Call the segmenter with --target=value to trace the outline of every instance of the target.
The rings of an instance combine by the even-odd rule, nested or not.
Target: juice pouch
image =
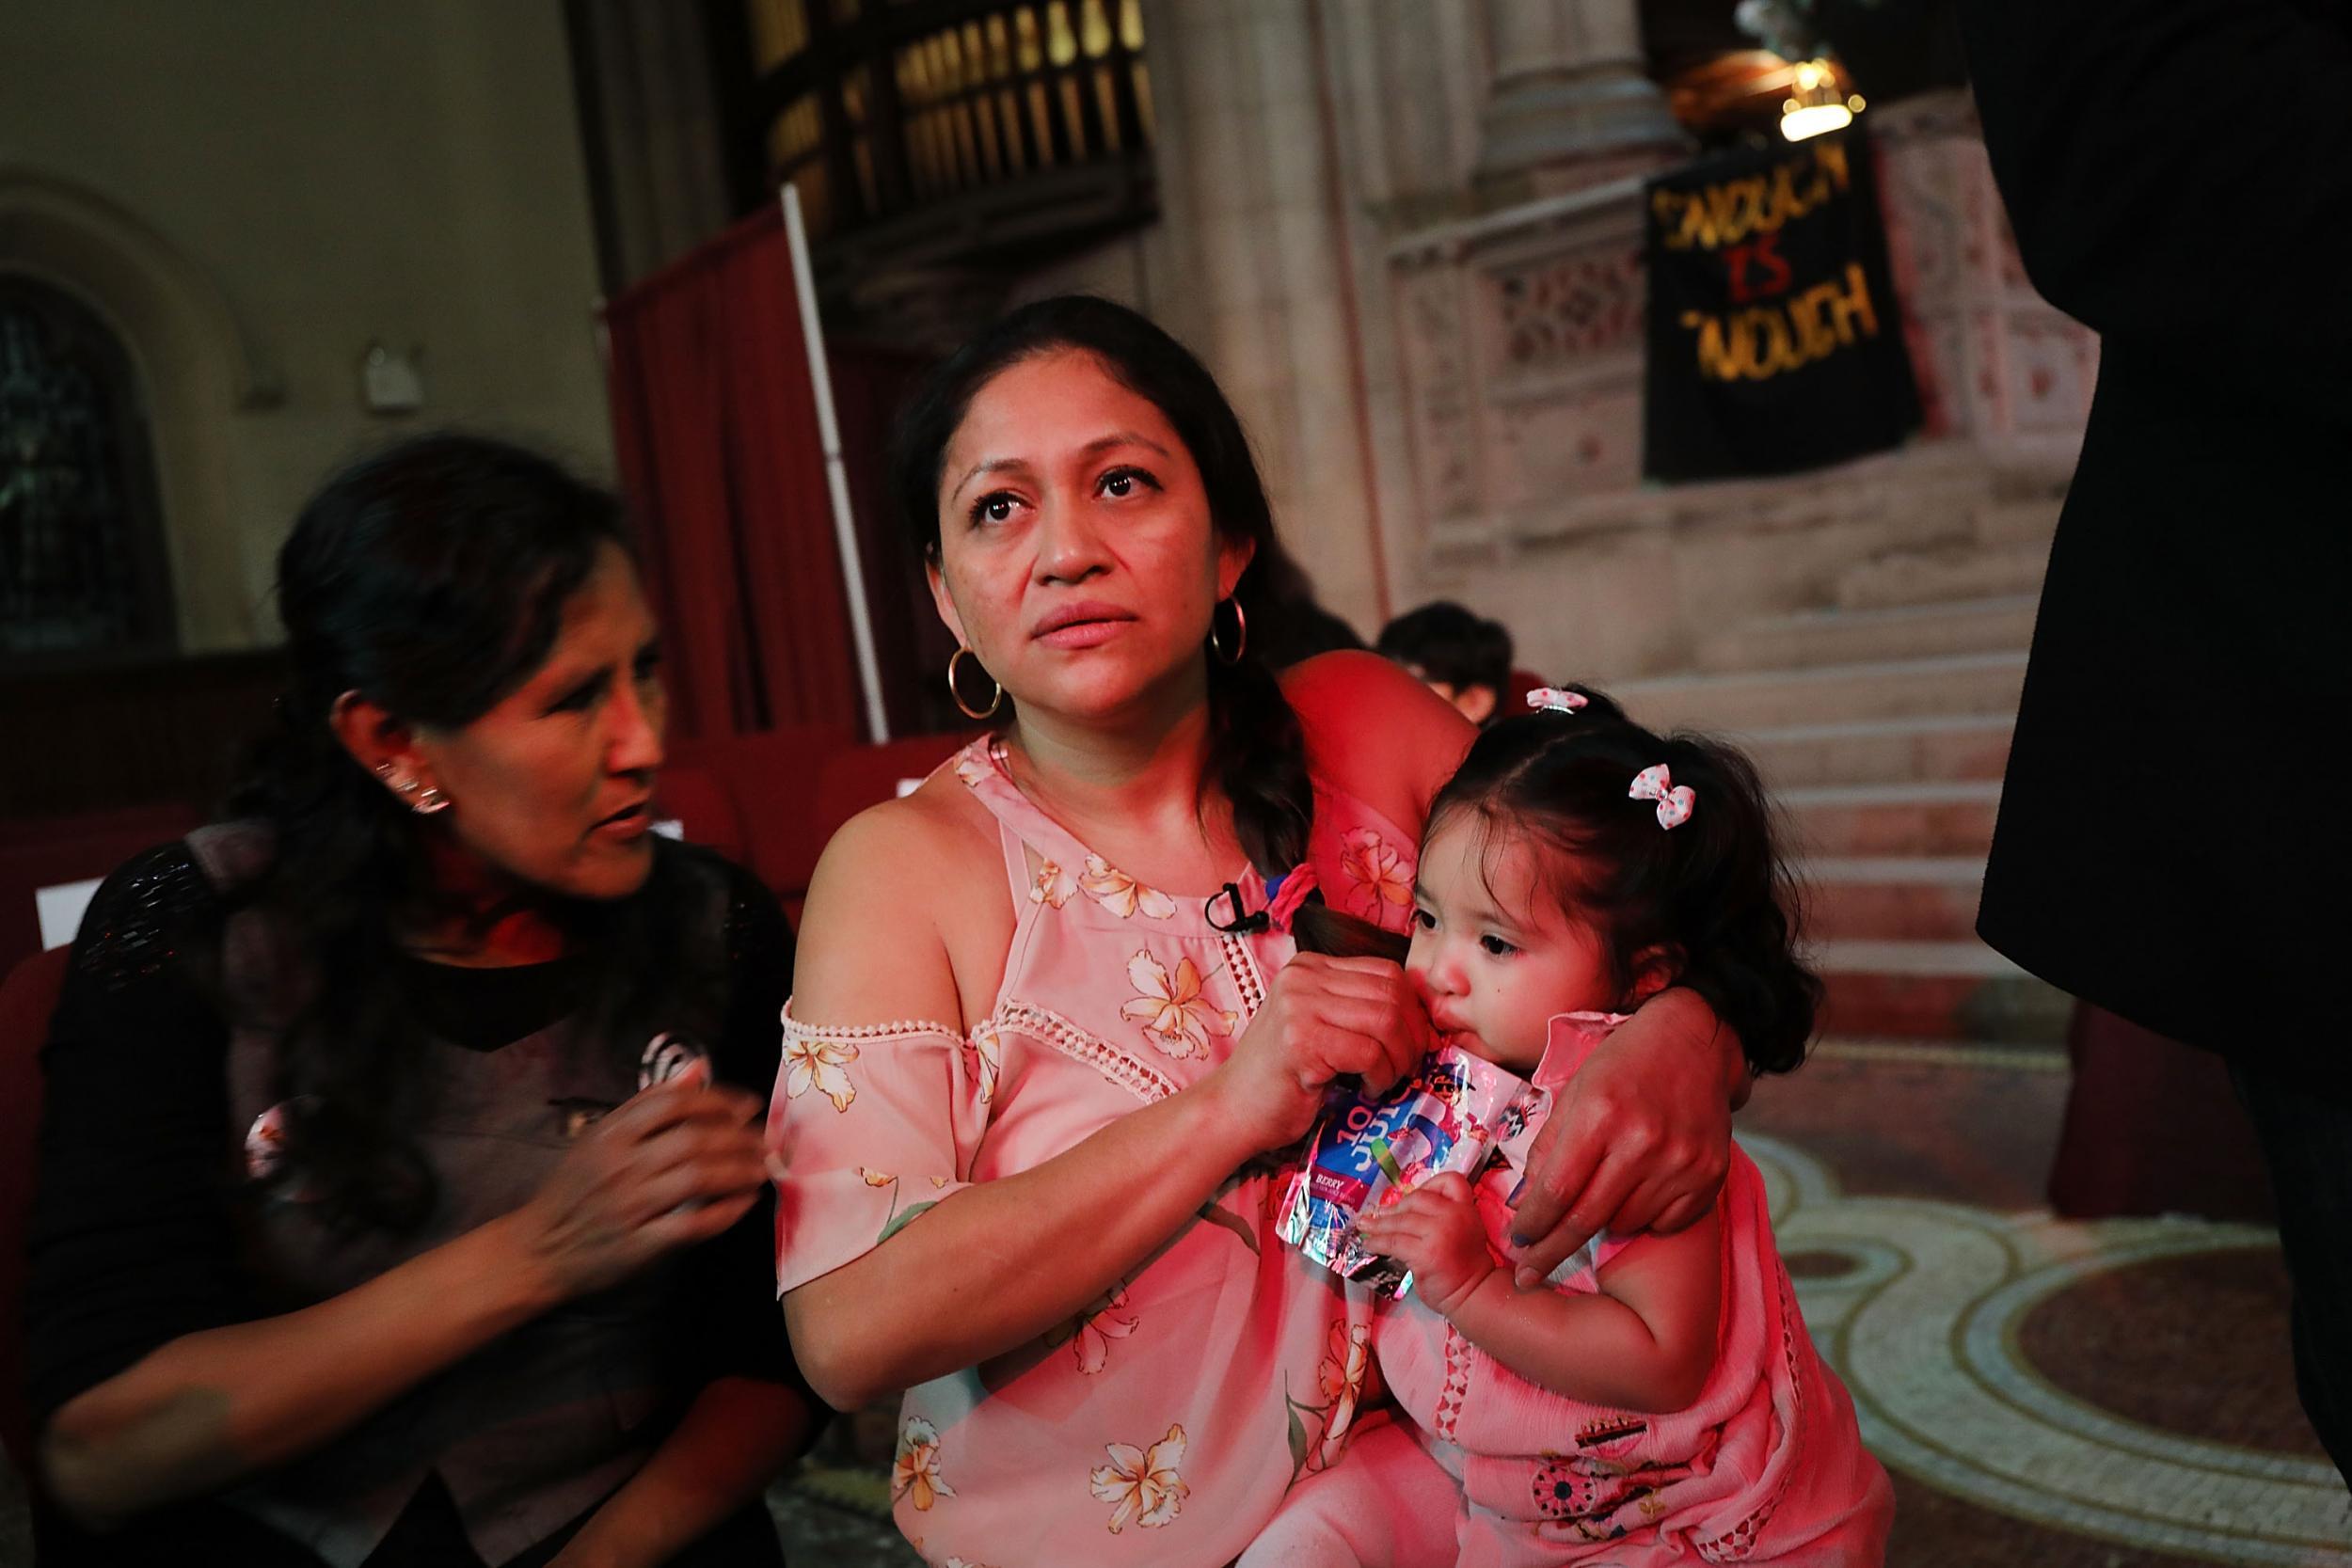
[[[1400,1266],[1365,1249],[1358,1234],[1356,1219],[1435,1175],[1451,1170],[1473,1180],[1500,1141],[1506,1114],[1528,1091],[1528,1083],[1490,1062],[1449,1046],[1425,1056],[1419,1073],[1380,1101],[1358,1093],[1336,1095],[1308,1141],[1303,1160],[1288,1178],[1278,1228],[1281,1238],[1333,1272],[1391,1296],[1408,1288],[1409,1276]]]

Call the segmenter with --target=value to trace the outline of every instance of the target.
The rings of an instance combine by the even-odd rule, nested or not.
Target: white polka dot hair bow
[[[1554,711],[1569,716],[1587,705],[1587,699],[1580,693],[1546,687],[1528,691],[1525,701],[1531,709]]]
[[[1695,793],[1690,785],[1673,785],[1668,767],[1662,763],[1645,769],[1634,778],[1629,791],[1629,799],[1656,801],[1656,817],[1661,829],[1671,830],[1689,820],[1694,808]]]

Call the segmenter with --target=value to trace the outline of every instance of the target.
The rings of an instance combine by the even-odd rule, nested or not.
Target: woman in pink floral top
[[[820,1394],[842,1408],[906,1389],[895,1478],[898,1524],[930,1561],[984,1568],[1096,1562],[1202,1565],[1278,1560],[1251,1545],[1280,1517],[1313,1517],[1319,1481],[1340,1464],[1380,1474],[1390,1514],[1330,1527],[1356,1561],[1441,1562],[1452,1553],[1451,1483],[1370,1404],[1367,1303],[1297,1267],[1274,1236],[1267,1153],[1296,1142],[1339,1074],[1387,1085],[1420,1061],[1431,1028],[1394,963],[1298,949],[1334,924],[1312,901],[1393,931],[1407,921],[1420,820],[1471,736],[1469,725],[1402,673],[1365,656],[1329,655],[1277,681],[1247,650],[1272,526],[1239,423],[1197,360],[1134,312],[1096,300],[1053,300],[1014,312],[937,372],[902,432],[901,497],[928,548],[940,613],[966,648],[951,673],[967,705],[1013,700],[1009,721],[909,796],[858,816],[829,846],[810,891],[770,1137],[779,1193],[779,1285],[802,1363]],[[1588,1229],[1692,1218],[1723,1172],[1738,1053],[1696,1000],[1670,991],[1620,1032],[1581,1075],[1586,1107],[1534,1161],[1531,1267],[1574,1249]],[[1661,1152],[1630,1159],[1597,1131],[1613,1120]]]

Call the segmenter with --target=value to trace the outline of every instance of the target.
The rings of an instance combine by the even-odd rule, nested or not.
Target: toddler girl
[[[1655,1565],[1727,1560],[1849,1565],[1882,1561],[1893,1509],[1889,1481],[1861,1444],[1851,1400],[1813,1348],[1774,1246],[1759,1172],[1735,1146],[1723,1193],[1709,1215],[1678,1234],[1601,1238],[1535,1290],[1516,1290],[1505,1246],[1520,1160],[1561,1088],[1625,1012],[1669,984],[1694,988],[1740,1037],[1757,1073],[1796,1067],[1812,1028],[1820,984],[1796,958],[1787,890],[1759,780],[1743,756],[1706,739],[1652,736],[1595,692],[1542,691],[1529,699],[1535,710],[1486,731],[1433,806],[1421,856],[1408,968],[1438,1028],[1451,1042],[1534,1083],[1527,1118],[1475,1184],[1442,1176],[1361,1221],[1366,1243],[1411,1268],[1410,1292],[1387,1307],[1374,1334],[1379,1367],[1427,1450],[1461,1485],[1460,1563]]]

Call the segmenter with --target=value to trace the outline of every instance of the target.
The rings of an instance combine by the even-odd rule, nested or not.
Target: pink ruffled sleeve
[[[919,1213],[968,1185],[993,1090],[996,1055],[942,1024],[919,1021],[861,1027],[813,1026],[795,1020],[787,1005],[781,1066],[766,1127],[768,1166],[776,1189],[776,1259],[779,1294],[856,1259]]]

